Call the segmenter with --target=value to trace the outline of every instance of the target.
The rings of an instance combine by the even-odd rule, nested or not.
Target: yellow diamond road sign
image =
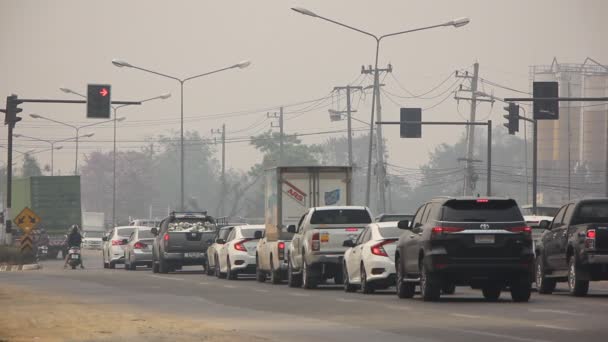
[[[17,216],[14,220],[15,224],[19,227],[25,232],[28,233],[39,223],[40,223],[41,219],[37,214],[27,207],[25,207]]]

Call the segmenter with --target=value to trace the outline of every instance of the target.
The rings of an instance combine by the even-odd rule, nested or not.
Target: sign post
[[[21,239],[20,246],[21,253],[26,253],[29,249],[29,251],[33,251],[33,243],[31,233],[37,224],[40,223],[41,219],[36,213],[26,206],[17,216],[14,220],[15,223],[24,233]]]

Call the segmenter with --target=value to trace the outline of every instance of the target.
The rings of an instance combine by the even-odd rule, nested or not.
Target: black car
[[[556,286],[556,282],[567,281],[570,293],[576,296],[583,296],[587,294],[590,281],[608,280],[608,198],[588,199],[571,202],[561,207],[552,222],[542,221],[540,226],[547,229],[541,237],[538,247],[536,270],[536,281],[539,293],[544,294],[552,293]]]
[[[408,230],[399,238],[395,259],[395,265],[397,273],[397,293],[400,298],[410,298],[414,296],[415,286],[419,285],[422,298],[426,301],[434,301],[439,299],[442,291],[447,294],[453,293],[456,285],[464,285],[481,290],[487,300],[497,300],[502,290],[508,287],[515,302],[529,301],[534,268],[534,254],[530,227],[526,225],[515,200],[502,198],[438,198],[424,204],[418,209],[412,222],[400,221],[398,227]]]

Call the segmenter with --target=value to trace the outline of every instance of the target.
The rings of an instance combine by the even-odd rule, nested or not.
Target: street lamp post
[[[63,148],[63,146],[55,147],[54,145],[57,143],[75,140],[78,137],[72,137],[64,139],[56,140],[51,140],[43,139],[25,135],[19,134],[13,134],[13,137],[19,138],[21,137],[38,141],[44,142],[50,144],[51,148],[49,149],[51,152],[51,176],[55,175],[54,174],[54,150],[59,150]],[[90,134],[85,134],[80,137],[91,137],[95,134],[93,133],[88,133]],[[39,151],[42,152],[44,151]]]
[[[124,117],[117,119],[117,110],[123,107],[129,106],[129,104],[122,104],[124,105],[112,106],[113,114],[113,118],[112,120],[114,124],[113,127],[113,170],[112,211],[112,222],[113,226],[116,226],[116,165],[117,143],[117,122],[124,120]],[[166,93],[161,95],[139,101],[141,103],[142,103],[158,99],[166,99],[171,97],[171,93]],[[73,94],[85,98],[87,97],[83,94],[79,93],[68,88],[60,88],[60,90],[66,93]]]
[[[370,191],[372,164],[372,151],[373,141],[374,119],[375,113],[377,110],[378,120],[376,121],[381,121],[381,110],[379,100],[380,95],[378,61],[379,57],[380,43],[384,38],[440,27],[448,26],[459,27],[466,25],[470,22],[470,18],[463,18],[455,19],[445,23],[413,29],[391,33],[379,36],[325,17],[319,15],[307,9],[299,7],[294,7],[293,10],[301,14],[327,21],[373,38],[376,42],[375,60],[374,81],[374,90],[372,100],[370,127],[370,136],[368,154],[367,176],[366,183],[366,206],[370,206]],[[383,150],[382,129],[380,124],[377,128],[377,160],[379,168],[379,180],[383,182],[385,178],[385,171]],[[384,184],[379,182],[380,209],[383,213],[385,210]]]
[[[226,67],[209,72],[185,78],[180,78],[133,65],[123,60],[117,59],[113,59],[111,63],[117,67],[127,67],[132,68],[174,80],[180,83],[180,209],[184,211],[184,84],[188,81],[205,76],[231,69],[238,68],[242,69],[247,67],[252,63],[249,61],[245,61]]]
[[[73,128],[76,132],[75,139],[75,163],[74,174],[77,175],[78,173],[78,161],[79,139],[80,138],[79,133],[80,129],[87,127],[89,127],[106,123],[113,121],[114,120],[107,120],[81,126],[77,126],[56,120],[52,119],[36,114],[30,114],[30,117],[37,119],[41,119],[49,121],[56,123]],[[126,119],[124,118],[120,118],[119,121]]]

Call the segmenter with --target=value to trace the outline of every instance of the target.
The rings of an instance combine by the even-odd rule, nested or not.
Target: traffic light
[[[421,108],[400,108],[400,138],[421,138],[422,133],[421,129],[422,125],[420,124],[421,120]],[[416,123],[408,123],[410,122],[418,122]]]
[[[22,120],[22,118],[17,116],[18,113],[22,112],[22,109],[17,106],[23,102],[18,99],[18,95],[11,95],[6,97],[6,106],[5,110],[1,110],[5,113],[5,118],[4,125],[12,125],[13,128],[16,123]]]
[[[87,118],[110,119],[111,101],[111,85],[103,84],[89,84],[87,90]]]
[[[515,133],[519,131],[519,105],[517,105],[513,103],[508,103],[510,104],[506,107],[503,108],[507,111],[508,111],[508,115],[503,115],[503,117],[507,119],[508,122],[504,124],[503,125],[508,128],[508,131],[510,135],[514,135]]]
[[[533,117],[537,120],[555,120],[559,119],[559,102],[556,100],[535,101],[533,103]],[[559,97],[558,88],[558,82],[533,82],[533,98],[555,98]]]

